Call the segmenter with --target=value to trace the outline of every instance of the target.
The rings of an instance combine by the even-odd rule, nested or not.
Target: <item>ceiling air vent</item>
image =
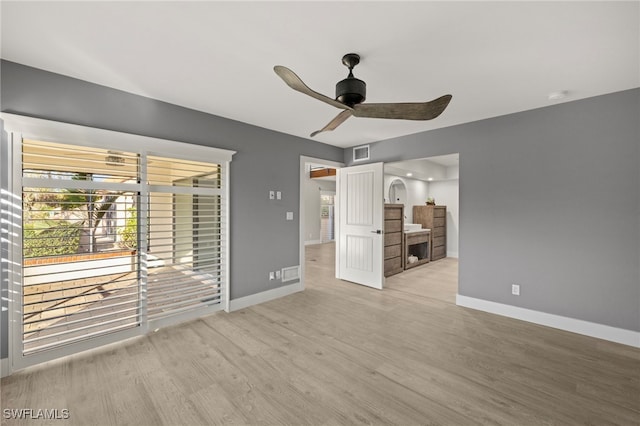
[[[362,145],[364,146],[354,147],[353,150],[353,162],[369,160],[370,156],[369,155],[369,145]]]

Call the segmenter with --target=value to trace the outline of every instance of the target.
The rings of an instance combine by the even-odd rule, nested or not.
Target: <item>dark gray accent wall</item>
[[[300,155],[339,161],[344,157],[342,149],[317,142],[288,135],[102,86],[6,61],[1,62],[1,111],[93,127],[238,151],[231,164],[230,207],[231,298],[235,299],[281,286],[280,281],[268,281],[268,272],[299,264],[299,173]],[[269,200],[268,190],[282,190],[282,200]],[[286,211],[294,211],[294,221],[285,221]],[[6,326],[2,327],[3,342],[6,335]]]
[[[640,88],[378,142],[371,145],[371,162],[405,160],[454,153],[460,153],[459,294],[477,298],[635,331],[640,329],[640,90]],[[511,296],[511,283],[521,284],[521,296]],[[352,150],[345,150],[345,164],[352,164]],[[454,98],[452,105],[465,100]]]

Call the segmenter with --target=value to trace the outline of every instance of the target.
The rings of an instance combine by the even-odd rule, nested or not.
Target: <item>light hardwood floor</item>
[[[445,258],[389,278],[383,292],[333,279],[333,243],[307,247],[306,291],[229,314],[221,313],[109,347],[24,370],[2,380],[2,408],[69,409],[69,420],[29,422],[40,425],[172,425],[227,424],[276,425],[422,425],[431,424],[454,425],[637,425],[640,421],[640,350],[621,345],[455,306],[457,260]],[[3,424],[26,424],[2,418]]]

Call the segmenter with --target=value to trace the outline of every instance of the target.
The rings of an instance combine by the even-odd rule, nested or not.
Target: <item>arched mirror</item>
[[[406,204],[406,187],[404,183],[401,179],[394,179],[391,183],[389,190],[389,199],[390,203],[395,204]]]

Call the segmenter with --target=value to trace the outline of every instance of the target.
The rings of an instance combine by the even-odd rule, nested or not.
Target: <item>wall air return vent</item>
[[[370,156],[369,153],[370,149],[370,145],[362,145],[364,146],[354,147],[353,150],[353,162],[369,160]]]
[[[281,278],[282,282],[286,282],[300,279],[300,267],[298,266],[294,266],[290,267],[282,268],[281,273]]]

